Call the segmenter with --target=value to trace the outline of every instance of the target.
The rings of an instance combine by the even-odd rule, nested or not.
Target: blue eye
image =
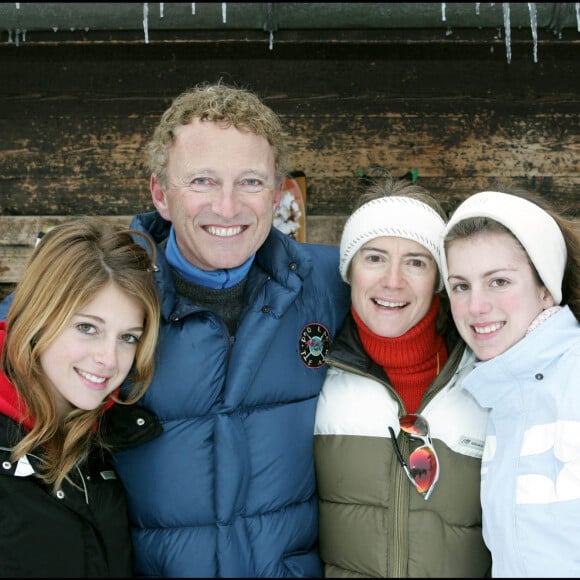
[[[236,189],[243,193],[257,193],[265,189],[264,183],[261,179],[255,178],[247,178],[242,180],[237,184]]]
[[[203,177],[197,177],[193,179],[192,178],[191,184],[193,187],[204,188],[212,187],[214,184],[213,180],[209,178]]]

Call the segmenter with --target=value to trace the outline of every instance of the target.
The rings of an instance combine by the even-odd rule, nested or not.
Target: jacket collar
[[[281,286],[290,290],[295,294],[301,290],[303,280],[307,278],[313,267],[312,261],[302,244],[293,240],[287,235],[272,227],[268,237],[258,251],[252,267],[249,276],[263,275],[275,281]],[[131,227],[148,233],[158,246],[155,279],[161,295],[163,317],[168,319],[179,310],[181,317],[185,314],[177,304],[178,300],[169,264],[161,247],[169,236],[172,223],[163,219],[158,212],[154,211],[137,215],[133,219]],[[256,280],[249,287],[254,288],[259,288],[263,285]]]
[[[25,404],[20,398],[16,389],[8,379],[4,373],[0,371],[0,414],[7,416],[17,422],[23,422],[26,427],[31,428],[33,424],[32,420],[23,421],[26,414]],[[6,323],[0,320],[0,351],[2,350],[6,334]]]

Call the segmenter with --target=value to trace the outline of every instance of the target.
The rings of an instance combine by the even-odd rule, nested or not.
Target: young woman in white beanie
[[[479,493],[481,460],[487,415],[461,387],[461,376],[471,370],[474,358],[454,329],[441,276],[439,244],[447,216],[439,204],[425,189],[406,180],[386,179],[370,187],[344,226],[340,247],[340,273],[351,288],[351,311],[325,360],[329,367],[317,405],[314,448],[320,511],[319,544],[326,577],[483,577],[490,574],[490,555],[482,539]]]
[[[464,387],[490,412],[482,468],[483,534],[493,558],[492,576],[497,577],[580,577],[580,242],[572,221],[557,213],[547,202],[532,194],[486,191],[469,196],[453,213],[442,240],[444,278],[457,328],[478,359],[474,369],[464,380]]]

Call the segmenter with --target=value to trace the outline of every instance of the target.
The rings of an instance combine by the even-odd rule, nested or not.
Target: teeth
[[[243,231],[243,229],[241,226],[230,228],[210,226],[206,227],[207,232],[213,235],[220,237],[231,237],[237,235]]]
[[[486,334],[497,331],[498,330],[503,326],[503,323],[494,323],[484,327],[474,327],[474,329],[475,333],[480,334]]]
[[[402,307],[406,305],[406,302],[391,302],[378,299],[375,299],[375,301],[378,305],[391,308],[398,308]]]
[[[104,383],[106,379],[102,377],[98,377],[89,373],[79,370],[78,373],[86,379],[96,383]]]

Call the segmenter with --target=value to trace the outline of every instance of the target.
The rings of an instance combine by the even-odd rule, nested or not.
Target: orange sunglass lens
[[[411,453],[409,460],[409,468],[412,476],[417,485],[417,488],[420,493],[425,493],[431,487],[435,480],[437,475],[437,460],[431,448],[427,447],[420,447]]]
[[[411,415],[407,415],[400,419],[400,425],[403,430],[409,434],[423,437],[427,435],[428,431],[428,427],[426,421],[422,416],[410,414]]]

